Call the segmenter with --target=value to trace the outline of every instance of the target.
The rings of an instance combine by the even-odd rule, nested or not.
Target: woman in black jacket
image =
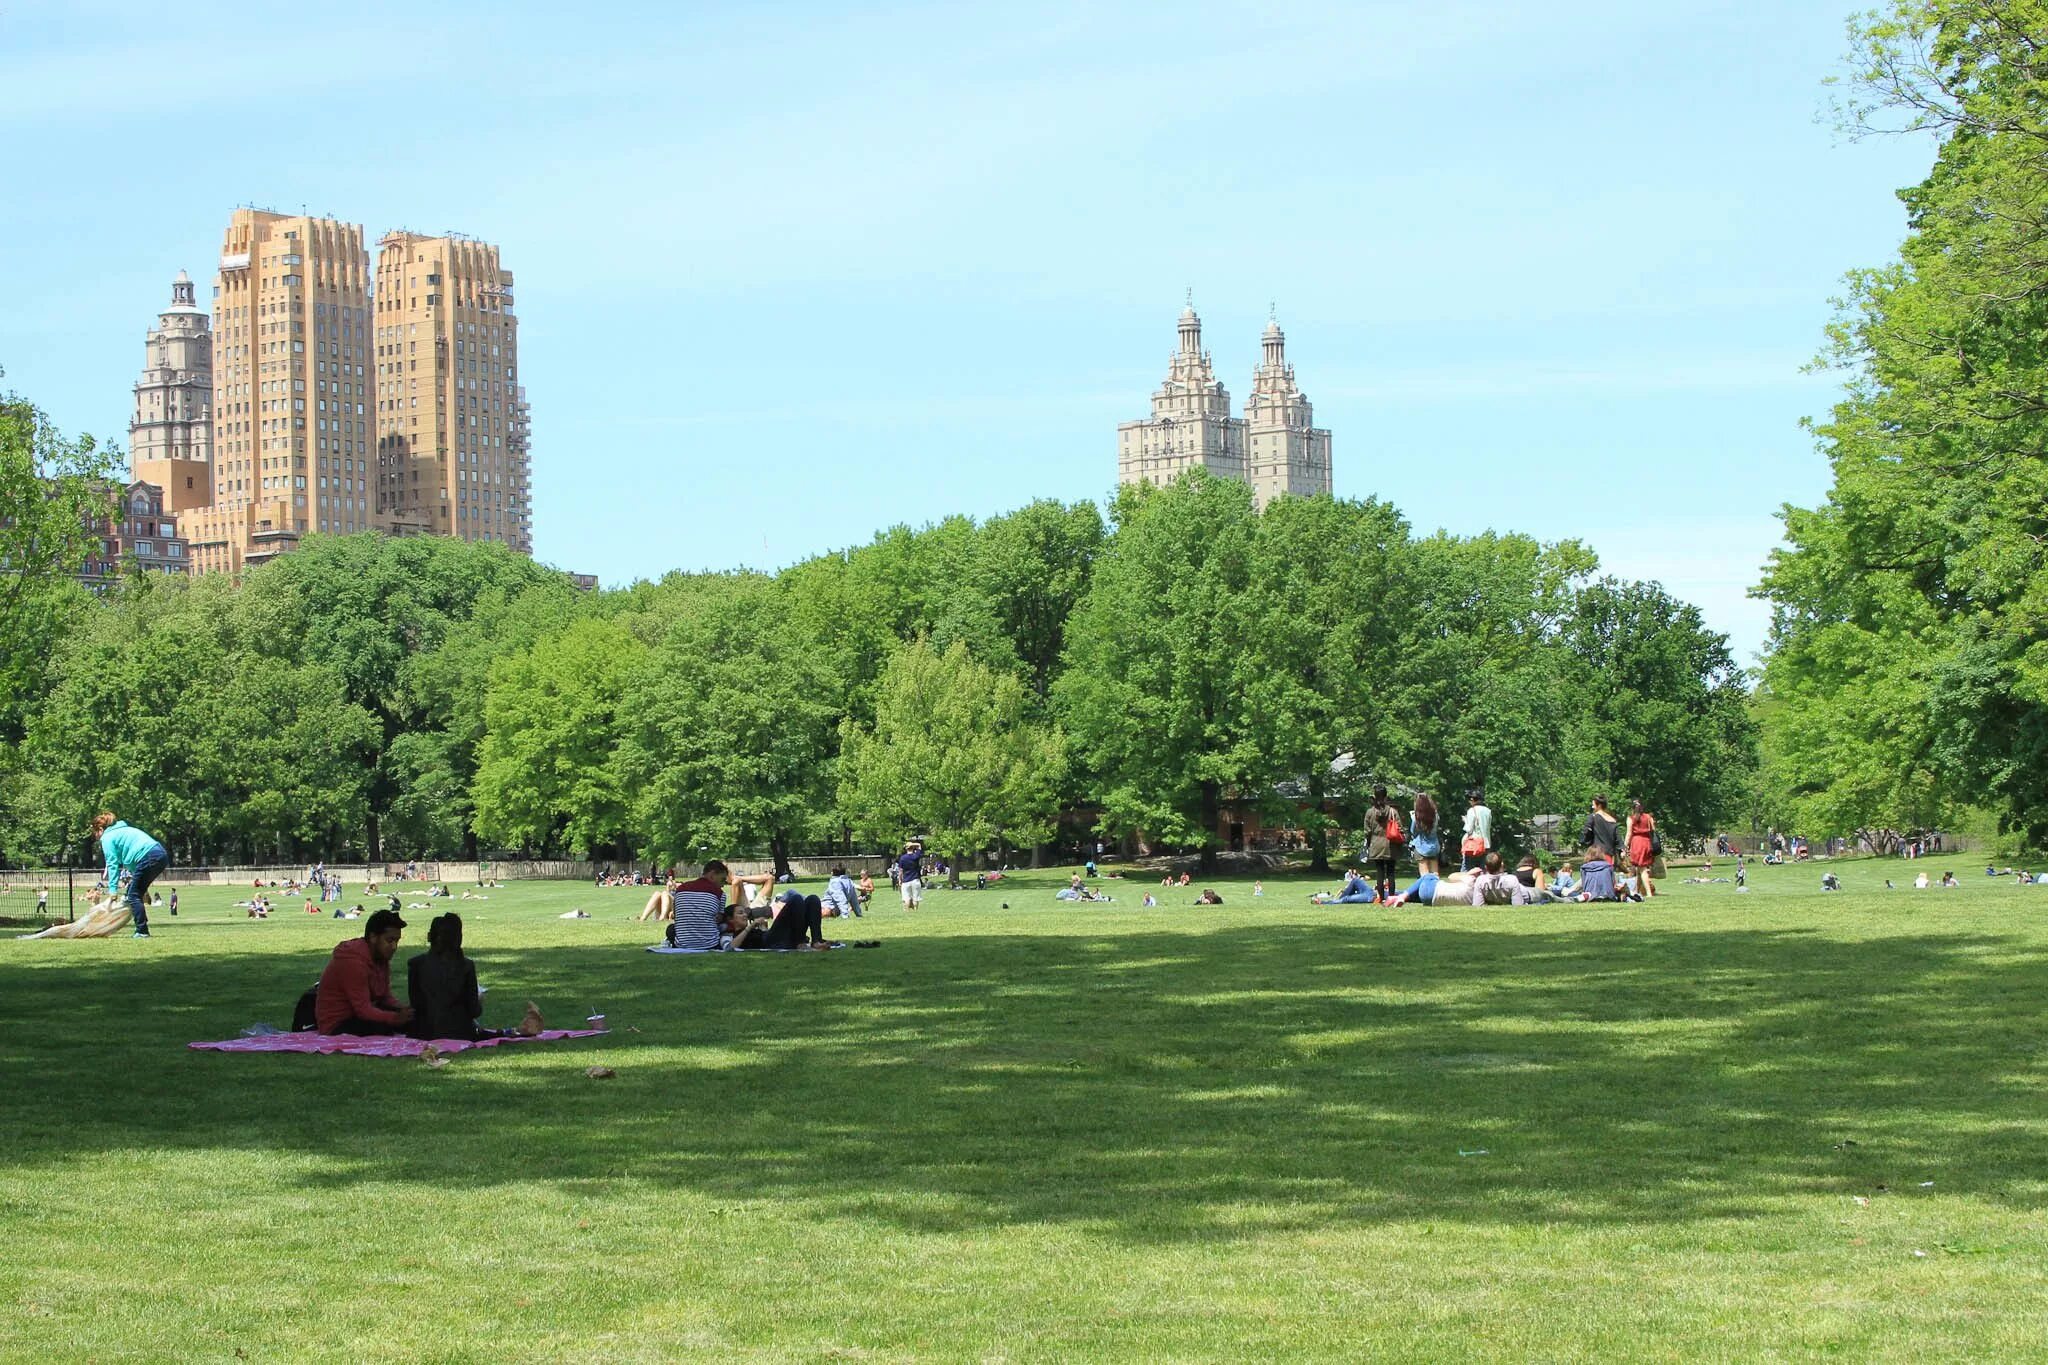
[[[458,915],[448,912],[431,921],[428,932],[429,951],[415,956],[408,963],[408,997],[415,1016],[408,1030],[414,1038],[425,1040],[450,1039],[473,1041],[493,1034],[477,1027],[481,1004],[474,964],[462,951],[463,923]]]

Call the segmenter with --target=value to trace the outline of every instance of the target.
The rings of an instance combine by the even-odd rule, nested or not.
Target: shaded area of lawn
[[[2036,1205],[2047,1151],[2032,1120],[2042,1081],[2038,1003],[2048,992],[2048,955],[1995,932],[1895,932],[1859,941],[1794,928],[1621,928],[1559,916],[1341,917],[1257,928],[1104,919],[1084,911],[1061,920],[895,938],[879,951],[774,957],[654,958],[622,944],[507,947],[477,953],[498,1014],[533,995],[562,1017],[601,1007],[622,1032],[594,1043],[470,1054],[441,1073],[389,1060],[190,1054],[181,1043],[284,1017],[319,962],[281,953],[75,956],[58,969],[8,970],[0,1042],[7,1161],[21,1165],[122,1149],[335,1155],[289,1178],[324,1193],[373,1179],[451,1191],[542,1179],[601,1192],[619,1180],[689,1188],[748,1203],[798,1198],[822,1213],[921,1234],[1069,1222],[1138,1248],[1389,1222],[1599,1225],[1744,1217],[1792,1194],[1909,1191],[1934,1178],[1944,1193]],[[581,1075],[597,1059],[619,1068],[611,1083]]]

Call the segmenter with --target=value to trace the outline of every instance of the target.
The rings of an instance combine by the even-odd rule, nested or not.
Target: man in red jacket
[[[316,1027],[321,1034],[385,1035],[399,1033],[414,1017],[412,1008],[400,1005],[391,994],[390,965],[406,924],[395,911],[384,908],[373,913],[365,923],[363,937],[338,943],[318,983],[315,1005]]]

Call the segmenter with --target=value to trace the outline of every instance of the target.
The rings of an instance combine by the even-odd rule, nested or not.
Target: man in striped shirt
[[[668,942],[671,947],[705,950],[717,950],[720,938],[720,921],[724,910],[729,872],[723,861],[713,859],[705,864],[701,877],[677,886],[673,896],[673,920],[668,929]]]

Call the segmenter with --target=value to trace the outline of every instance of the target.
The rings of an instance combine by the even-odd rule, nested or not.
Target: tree
[[[1114,831],[1143,830],[1159,840],[1199,847],[1204,867],[1213,867],[1224,794],[1231,789],[1252,789],[1268,777],[1249,700],[1239,686],[1253,642],[1241,604],[1251,576],[1257,517],[1248,487],[1194,472],[1172,487],[1133,486],[1121,489],[1114,506],[1115,531],[1098,556],[1087,595],[1068,622],[1067,669],[1053,687],[1058,714],[1093,785],[1106,827]]]
[[[1061,733],[1032,719],[1034,696],[1020,677],[979,664],[959,640],[941,652],[921,638],[897,651],[882,676],[872,727],[843,721],[838,803],[855,828],[885,841],[920,831],[957,871],[963,860],[996,846],[1029,845],[1049,837],[1055,826],[1066,758]]]
[[[1654,812],[1663,835],[1674,843],[1704,838],[1738,805],[1756,765],[1756,743],[1745,677],[1735,665],[1724,635],[1708,630],[1697,608],[1675,600],[1657,584],[1621,581],[1608,577],[1581,587],[1560,636],[1571,657],[1583,723],[1578,743],[1592,747],[1592,767],[1618,799],[1639,798]]]
[[[796,839],[829,834],[836,728],[846,706],[846,682],[821,655],[818,640],[795,627],[786,588],[772,579],[736,575],[689,614],[675,618],[657,648],[637,667],[627,690],[617,759],[623,788],[630,795],[633,828],[656,860],[701,859],[765,847],[784,873]]]
[[[625,697],[644,664],[648,652],[630,637],[622,640],[603,621],[577,620],[523,652],[500,660],[493,668],[485,705],[485,729],[473,791],[478,836],[495,844],[537,851],[560,846],[586,854],[618,840],[630,827],[631,799],[614,754],[628,725]]]
[[[1272,502],[1259,518],[1244,608],[1251,624],[1238,685],[1245,697],[1264,776],[1248,794],[1280,817],[1301,824],[1308,836],[1315,870],[1328,872],[1331,836],[1341,822],[1325,809],[1332,799],[1351,798],[1357,777],[1385,774],[1406,757],[1389,751],[1386,684],[1398,662],[1409,611],[1406,575],[1408,528],[1395,509],[1384,503],[1289,497]],[[1347,768],[1335,766],[1347,754],[1354,760]]]
[[[1894,779],[1925,772],[1903,789],[1877,772],[1855,786],[1871,804],[1852,811],[1833,799],[1823,807],[1849,827],[1935,810],[1963,795],[1989,797],[2007,827],[2048,837],[2048,460],[2048,217],[2048,52],[2040,41],[2048,11],[2038,1],[1908,0],[1854,24],[1855,62],[1843,115],[1850,132],[1925,130],[1940,140],[1929,177],[1903,193],[1910,229],[1896,263],[1855,274],[1829,334],[1827,361],[1845,373],[1846,395],[1814,430],[1834,476],[1823,506],[1785,511],[1787,548],[1774,556],[1759,592],[1774,603],[1766,719],[1795,733],[1769,737],[1775,767],[1813,796],[1833,765],[1859,766],[1866,754],[1826,760],[1804,746],[1824,725],[1845,736],[1889,735]]]
[[[408,774],[387,765],[384,759],[399,736],[428,727],[424,696],[413,685],[413,673],[423,659],[431,659],[456,623],[468,617],[493,588],[511,594],[563,577],[502,545],[437,537],[358,536],[311,536],[295,551],[251,572],[237,601],[259,647],[279,658],[314,659],[329,664],[342,678],[349,701],[377,717],[381,739],[365,757],[370,777],[364,839],[371,860],[382,859],[381,822]]]
[[[24,703],[42,692],[44,667],[58,640],[75,620],[81,601],[74,582],[86,560],[101,550],[98,524],[115,519],[119,505],[119,451],[101,447],[90,437],[66,440],[43,413],[18,395],[0,392],[0,743],[19,741],[26,716]]]

